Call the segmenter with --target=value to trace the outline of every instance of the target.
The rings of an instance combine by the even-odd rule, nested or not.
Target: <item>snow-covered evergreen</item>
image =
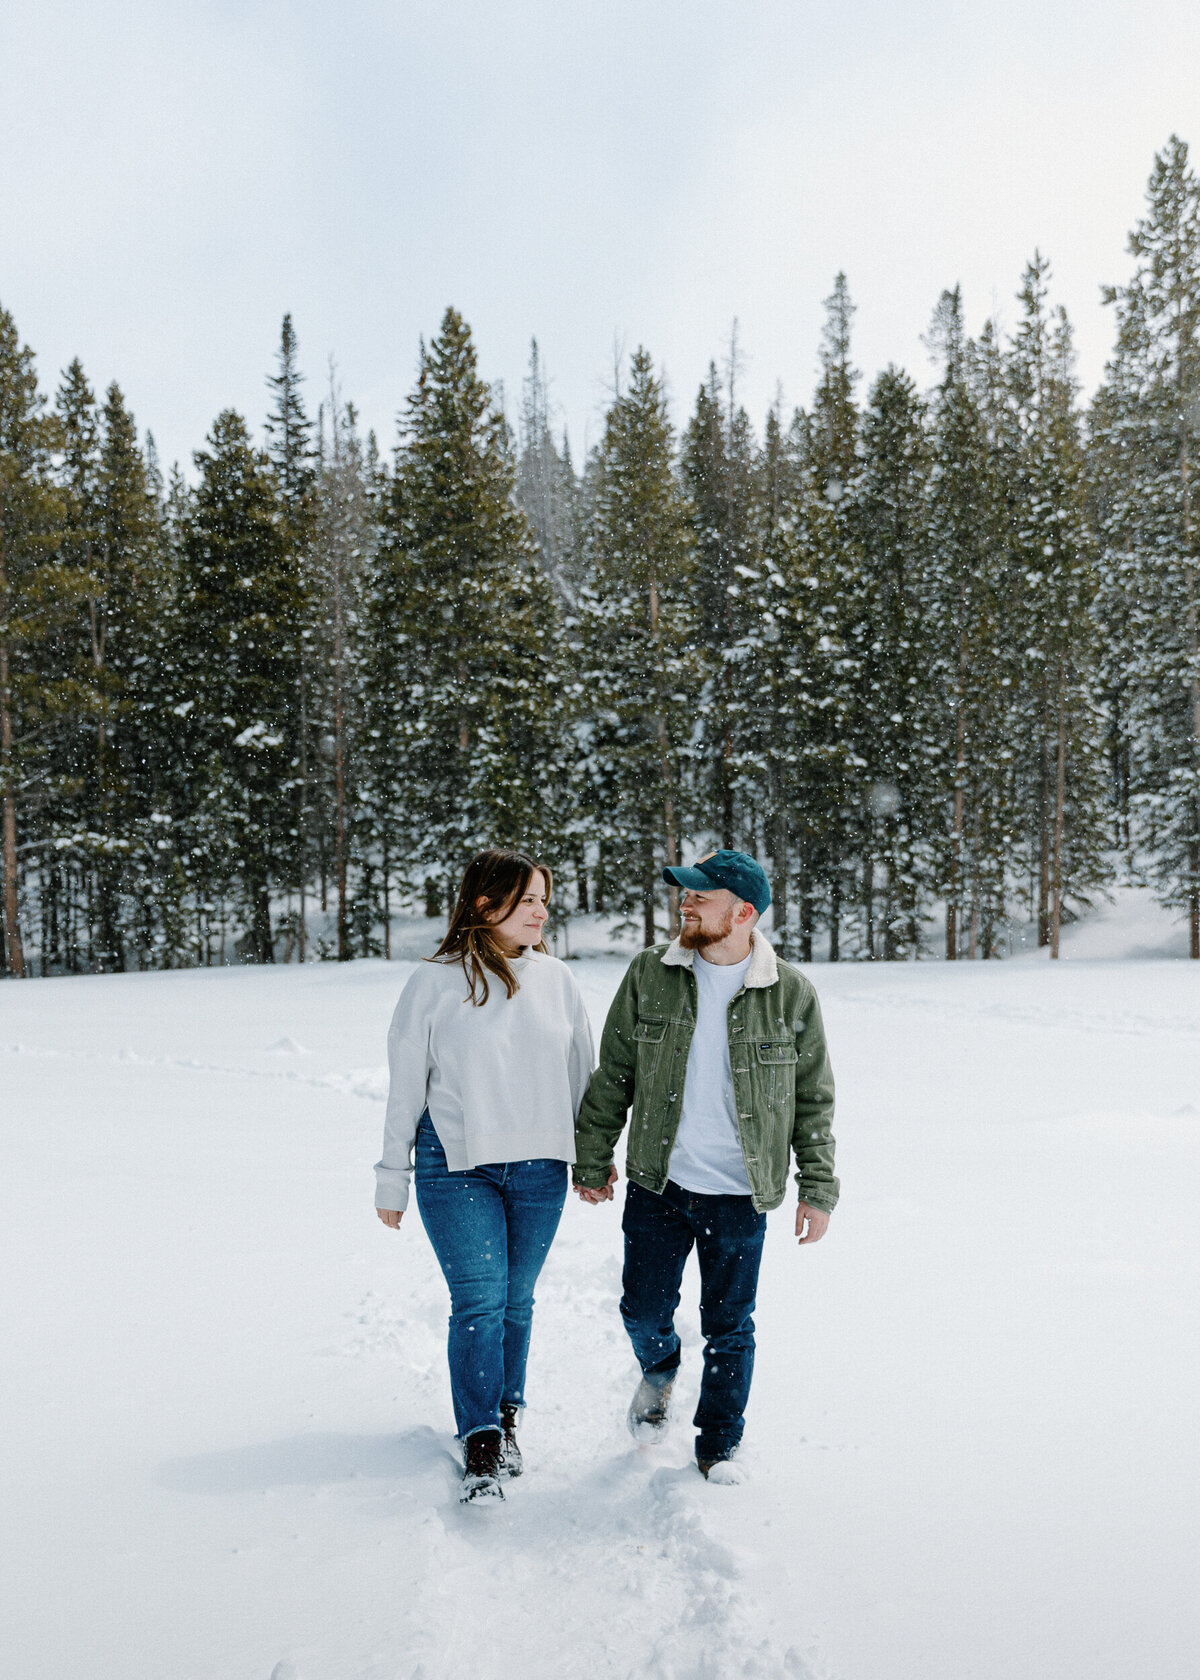
[[[737,329],[677,436],[661,373],[640,349],[577,476],[535,340],[513,434],[463,318],[450,309],[421,361],[388,463],[331,377],[329,400],[310,416],[295,325],[284,316],[262,448],[232,410],[218,416],[191,483],[176,467],[164,478],[115,383],[100,400],[74,360],[49,410],[14,321],[0,311],[0,799],[3,815],[3,967],[12,974],[390,954],[393,914],[414,899],[435,917],[465,855],[485,843],[516,843],[544,854],[556,873],[555,928],[577,909],[634,920],[648,941],[671,925],[660,863],[718,843],[753,850],[772,871],[776,944],[800,958],[996,957],[1027,931],[1056,954],[1062,928],[1120,877],[1144,878],[1186,920],[1200,958],[1200,562],[1192,484],[1200,423],[1200,183],[1175,137],[1155,161],[1127,284],[1111,288],[1117,345],[1084,427],[1068,323],[1039,252],[1021,277],[1015,326],[968,335],[963,295],[950,287],[934,310],[930,387],[891,365],[859,396],[848,279],[834,278],[811,398],[787,417],[779,399],[758,431],[740,403]]]
[[[1184,143],[1174,136],[1156,160],[1147,191],[1146,211],[1129,238],[1136,269],[1127,284],[1108,290],[1117,318],[1117,345],[1094,407],[1092,428],[1101,544],[1101,621],[1106,642],[1105,691],[1110,711],[1110,742],[1115,798],[1128,823],[1127,838],[1165,901],[1187,912],[1192,956],[1200,959],[1200,555],[1193,479],[1200,423],[1200,188]]]

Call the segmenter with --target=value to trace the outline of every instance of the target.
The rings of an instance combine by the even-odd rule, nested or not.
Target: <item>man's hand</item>
[[[378,1208],[376,1210],[379,1219],[388,1227],[394,1229],[399,1229],[403,1215],[400,1211],[388,1209]]]
[[[591,1204],[595,1204],[613,1199],[613,1186],[617,1180],[618,1176],[615,1166],[610,1166],[608,1182],[603,1188],[598,1189],[586,1187],[578,1184],[573,1185],[575,1192],[580,1196],[581,1200]]]
[[[830,1214],[801,1201],[797,1210],[795,1233],[800,1245],[819,1241],[829,1226]]]

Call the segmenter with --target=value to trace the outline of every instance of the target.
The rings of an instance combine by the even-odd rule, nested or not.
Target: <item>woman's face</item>
[[[507,954],[515,954],[519,949],[539,943],[544,925],[548,917],[546,878],[540,870],[533,873],[524,892],[507,911],[492,912],[489,916],[495,938]]]

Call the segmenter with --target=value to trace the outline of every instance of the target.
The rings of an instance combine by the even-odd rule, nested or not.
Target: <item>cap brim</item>
[[[700,869],[677,866],[665,866],[662,871],[662,879],[666,882],[695,891],[715,891],[719,884],[715,882]]]

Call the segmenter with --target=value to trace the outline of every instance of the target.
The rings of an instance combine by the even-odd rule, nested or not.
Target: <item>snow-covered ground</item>
[[[1193,1680],[1200,1668],[1194,1609],[1199,1538],[1200,967],[1176,960],[1116,961],[1111,916],[1106,960],[1087,960],[1088,924],[1071,930],[1067,962],[817,968],[837,1075],[844,1202],[820,1247],[796,1251],[786,1208],[771,1217],[743,1486],[709,1487],[692,1470],[686,1420],[662,1448],[635,1447],[622,1423],[635,1372],[617,1316],[619,1210],[569,1204],[539,1291],[524,1438],[529,1469],[500,1509],[459,1508],[443,1352],[446,1293],[415,1211],[395,1235],[373,1218],[371,1173],[382,1122],[384,1028],[408,963],[178,973],[0,985],[0,1264],[4,1335],[0,1414],[0,1670],[18,1680],[717,1680],[735,1676],[858,1680]],[[574,965],[598,1025],[624,963],[597,956]],[[686,1301],[684,1421],[696,1388],[695,1284]]]

